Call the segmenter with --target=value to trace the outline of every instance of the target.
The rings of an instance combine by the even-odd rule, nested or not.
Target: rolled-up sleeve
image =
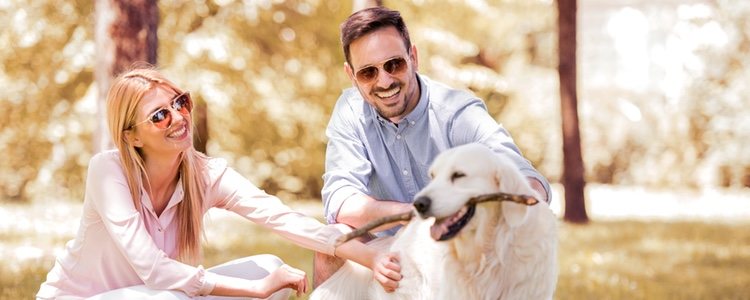
[[[545,199],[549,202],[551,198],[550,192],[551,190],[548,180],[535,169],[527,159],[522,156],[521,152],[506,129],[490,116],[485,106],[479,99],[477,99],[457,112],[456,117],[453,121],[450,132],[452,141],[457,145],[473,142],[479,142],[486,145],[494,151],[510,158],[523,174],[540,182],[545,190]]]
[[[276,233],[305,248],[324,253],[334,256],[335,240],[341,235],[352,230],[348,226],[341,224],[325,225],[314,218],[295,211],[283,203],[276,197],[268,194],[254,185],[239,173],[230,168],[220,166],[214,163],[211,179],[212,183],[208,194],[212,202],[211,206],[231,211],[253,222],[270,229]]]
[[[104,159],[102,155],[96,155],[91,161],[87,178],[86,194],[88,198],[92,200],[96,211],[100,216],[104,226],[112,239],[115,245],[147,287],[159,290],[181,290],[190,296],[205,295],[211,292],[215,285],[215,280],[204,270],[202,266],[194,267],[169,258],[153,241],[145,226],[144,221],[134,205],[122,167],[117,160],[109,159]]]
[[[373,168],[367,154],[366,148],[362,142],[363,138],[357,136],[358,132],[353,128],[359,128],[355,122],[359,120],[352,112],[345,98],[346,92],[337,102],[326,130],[326,135],[328,139],[325,163],[325,171],[323,177],[324,184],[321,192],[326,220],[330,224],[337,223],[338,212],[346,199],[355,195],[367,195],[367,183]]]

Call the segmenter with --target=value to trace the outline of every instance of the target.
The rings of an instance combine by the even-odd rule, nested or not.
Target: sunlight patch
[[[17,262],[20,262],[30,260],[34,260],[42,258],[44,254],[43,250],[37,247],[31,246],[19,246],[14,251],[14,255]]]

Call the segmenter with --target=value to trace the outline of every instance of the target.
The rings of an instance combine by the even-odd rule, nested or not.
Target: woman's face
[[[188,96],[179,95],[170,89],[159,86],[147,92],[139,105],[136,120],[136,125],[132,131],[131,143],[140,148],[145,157],[163,154],[177,154],[192,146],[192,120],[189,112],[192,105]]]

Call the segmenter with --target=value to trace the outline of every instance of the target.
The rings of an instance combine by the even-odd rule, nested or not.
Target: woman
[[[355,240],[333,248],[333,240],[349,229],[330,225],[323,225],[316,220],[293,211],[278,199],[265,193],[225,164],[224,160],[207,157],[195,150],[192,144],[192,101],[188,92],[180,89],[154,69],[135,69],[116,78],[108,94],[108,125],[117,149],[96,154],[90,161],[81,223],[76,238],[67,244],[65,253],[59,257],[36,296],[41,299],[98,297],[102,299],[123,298],[140,298],[181,299],[203,295],[288,298],[292,288],[299,295],[307,291],[307,278],[303,271],[285,265],[275,256],[262,255],[236,260],[208,270],[199,265],[203,215],[211,206],[227,209],[268,228],[303,247],[352,260],[373,269],[376,278],[388,292],[394,290],[401,275],[394,254],[377,255],[376,251]]]

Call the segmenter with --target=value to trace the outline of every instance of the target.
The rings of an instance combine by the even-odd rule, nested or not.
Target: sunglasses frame
[[[359,83],[363,84],[367,84],[371,83],[377,79],[379,75],[381,69],[386,73],[392,76],[396,76],[401,74],[407,70],[408,64],[408,57],[398,56],[400,57],[394,57],[387,60],[382,63],[375,65],[370,65],[366,67],[360,69],[354,72],[354,76]],[[390,63],[396,61],[400,61],[403,63],[402,67],[398,68],[398,65],[390,72],[386,69],[386,65]],[[374,74],[370,79],[365,78],[362,72],[370,69],[375,69]]]
[[[156,128],[163,130],[168,130],[172,125],[172,110],[184,116],[188,116],[192,112],[193,106],[192,98],[189,91],[184,91],[171,99],[169,105],[161,107],[149,115],[146,119],[131,126],[127,129],[132,129],[139,125],[143,124],[147,122],[151,122]],[[174,107],[177,101],[184,96],[188,98],[185,106],[189,107],[186,114],[179,111],[182,109],[177,109]],[[154,116],[167,109],[167,115],[163,120],[159,121],[153,121]],[[169,119],[169,125],[163,128],[156,124],[161,123]]]

